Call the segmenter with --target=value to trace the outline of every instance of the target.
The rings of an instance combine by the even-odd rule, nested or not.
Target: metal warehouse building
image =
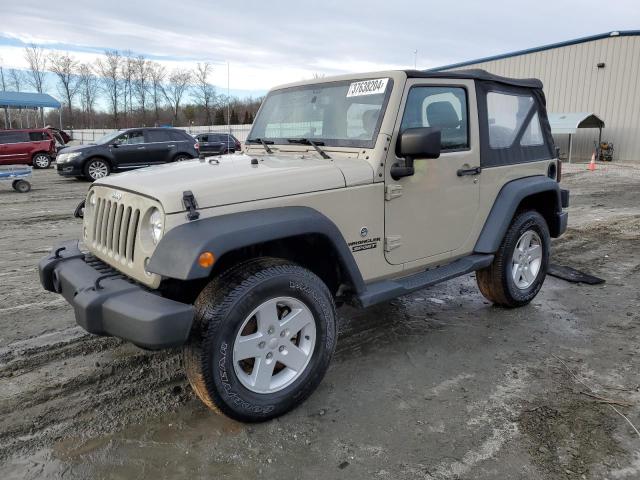
[[[640,30],[634,31],[616,31],[491,57],[441,67],[434,70],[454,70],[466,68],[480,68],[499,75],[513,77],[535,77],[542,80],[547,100],[548,112],[593,112],[605,122],[601,140],[615,143],[614,161],[629,161],[640,162]],[[573,137],[573,160],[588,160],[594,149],[594,141],[598,140],[598,130],[582,129]],[[556,143],[564,156],[568,153],[568,136],[556,135]]]

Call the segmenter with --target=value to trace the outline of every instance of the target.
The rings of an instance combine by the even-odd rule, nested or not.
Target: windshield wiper
[[[324,145],[324,142],[315,142],[306,138],[296,138],[294,139],[286,139],[290,143],[295,143],[312,146],[323,158],[327,159],[331,158],[325,151],[321,149],[319,145]]]
[[[252,139],[248,139],[247,138],[246,143],[260,143],[265,149],[268,154],[272,154],[274,152],[269,148],[268,144],[272,144],[275,142],[267,140],[263,140],[262,138],[254,138]]]

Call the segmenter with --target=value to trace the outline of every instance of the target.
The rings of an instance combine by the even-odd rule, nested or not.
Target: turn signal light
[[[209,268],[214,265],[215,258],[212,252],[204,252],[199,255],[198,260],[198,265],[203,268]]]

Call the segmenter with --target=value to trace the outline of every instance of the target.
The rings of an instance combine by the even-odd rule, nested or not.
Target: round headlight
[[[163,233],[163,223],[162,216],[160,212],[157,208],[154,208],[151,213],[149,217],[149,224],[151,232],[152,239],[154,244],[157,244],[161,238]]]

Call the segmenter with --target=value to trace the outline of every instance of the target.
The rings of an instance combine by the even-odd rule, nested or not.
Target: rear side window
[[[468,127],[468,110],[466,90],[460,87],[445,87],[426,86],[422,87],[413,87],[409,92],[401,125],[401,132],[407,128],[434,127],[441,129],[441,147],[442,151],[464,149],[469,148]]]
[[[29,137],[27,132],[18,132],[6,131],[4,132],[0,132],[0,144],[7,144],[27,142],[29,141]]]
[[[186,141],[190,139],[189,135],[184,132],[177,130],[167,130],[168,135],[171,141]]]
[[[147,133],[148,141],[149,143],[162,142],[170,141],[170,138],[167,131],[159,130],[148,130]]]
[[[50,138],[47,133],[43,132],[30,132],[28,133],[30,141],[36,142],[49,140]]]
[[[489,128],[489,141],[490,147],[495,149],[508,148],[512,146],[516,137],[521,130],[524,122],[528,120],[529,124],[533,119],[529,114],[534,107],[534,100],[532,96],[519,95],[493,92],[487,93],[487,108]]]

